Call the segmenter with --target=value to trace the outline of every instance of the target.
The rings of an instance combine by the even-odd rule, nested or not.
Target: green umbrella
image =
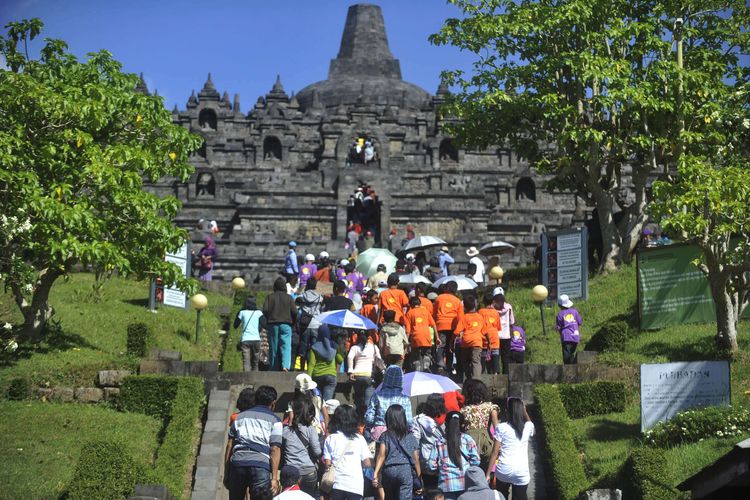
[[[386,249],[378,248],[371,248],[358,255],[356,267],[360,272],[369,277],[376,274],[378,265],[382,264],[386,266],[386,273],[389,274],[395,271],[395,267],[397,260],[396,256]]]

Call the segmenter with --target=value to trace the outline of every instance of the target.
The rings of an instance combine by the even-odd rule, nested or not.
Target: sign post
[[[149,293],[149,309],[155,311],[158,304],[161,303],[165,305],[184,309],[188,309],[188,304],[187,295],[176,287],[163,286],[160,277],[151,281]],[[176,264],[181,270],[184,277],[189,277],[191,270],[191,242],[187,242],[175,252],[168,252],[165,256],[165,261]]]
[[[541,237],[542,241],[541,269],[542,273],[542,283],[549,291],[548,300],[555,301],[559,295],[565,294],[572,298],[581,298],[585,300],[588,298],[588,240],[587,229],[585,227],[578,229],[543,233]]]

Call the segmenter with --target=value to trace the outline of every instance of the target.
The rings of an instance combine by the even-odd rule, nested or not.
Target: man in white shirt
[[[480,285],[484,284],[485,278],[485,266],[483,262],[479,256],[479,252],[476,247],[473,246],[466,250],[466,254],[470,257],[469,264],[474,264],[476,267],[476,271],[472,278],[476,283]]]

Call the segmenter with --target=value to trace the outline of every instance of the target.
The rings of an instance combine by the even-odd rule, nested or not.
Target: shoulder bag
[[[342,453],[324,472],[320,481],[319,488],[320,491],[325,494],[329,494],[332,490],[336,479],[336,467],[341,460],[343,459],[350,449],[355,439],[349,439],[347,444]]]

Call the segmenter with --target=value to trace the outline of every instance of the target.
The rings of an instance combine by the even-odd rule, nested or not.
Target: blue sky
[[[260,95],[267,94],[279,73],[286,92],[297,91],[309,84],[326,78],[330,59],[337,54],[348,6],[357,2],[336,0],[292,0],[271,2],[252,0],[0,0],[0,27],[11,21],[40,16],[45,25],[42,36],[64,39],[78,57],[105,48],[123,63],[125,71],[142,72],[151,91],[156,88],[170,109],[176,103],[182,110],[192,89],[200,90],[209,71],[219,92],[240,93],[242,110],[247,112]],[[450,47],[433,47],[426,38],[438,30],[445,18],[458,16],[458,9],[442,0],[384,0],[375,2],[382,7],[391,51],[400,60],[403,78],[434,94],[438,84],[441,69],[470,69],[472,56]],[[36,49],[42,43],[36,39]]]

